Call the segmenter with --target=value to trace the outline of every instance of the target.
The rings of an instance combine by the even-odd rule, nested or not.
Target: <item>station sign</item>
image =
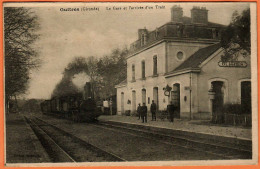
[[[246,68],[247,67],[247,63],[244,61],[227,61],[225,62],[222,61],[218,62],[218,65],[221,67],[229,67],[242,68]]]

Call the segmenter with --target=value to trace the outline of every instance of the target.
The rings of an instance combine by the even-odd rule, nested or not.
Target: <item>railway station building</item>
[[[238,56],[236,61],[229,61],[225,62],[221,59],[224,54],[224,49],[220,47],[221,32],[226,26],[208,21],[208,10],[204,7],[193,7],[191,10],[191,17],[183,16],[183,9],[179,6],[173,6],[171,9],[171,21],[163,25],[152,31],[145,29],[138,29],[138,40],[133,42],[130,47],[130,53],[127,58],[127,79],[115,86],[117,90],[117,114],[123,114],[127,111],[132,113],[136,112],[138,104],[146,103],[149,110],[153,99],[157,106],[159,111],[166,110],[170,101],[172,101],[176,107],[176,116],[180,118],[203,119],[210,119],[213,113],[215,112],[226,104],[240,104],[249,109],[251,108],[251,82],[250,57],[246,57]]]

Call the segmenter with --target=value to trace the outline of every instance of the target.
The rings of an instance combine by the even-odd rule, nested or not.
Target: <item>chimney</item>
[[[195,23],[206,24],[208,23],[208,9],[207,11],[206,7],[201,7],[201,8],[197,6],[194,6],[191,10],[191,23]]]
[[[182,22],[183,13],[183,9],[179,6],[175,5],[171,8],[171,21],[174,22]]]

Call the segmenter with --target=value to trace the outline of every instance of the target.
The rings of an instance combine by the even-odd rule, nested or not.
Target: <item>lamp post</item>
[[[168,96],[168,105],[169,103],[170,91],[172,90],[172,86],[171,88],[167,83],[166,87],[163,88],[164,92],[164,95],[167,96]]]

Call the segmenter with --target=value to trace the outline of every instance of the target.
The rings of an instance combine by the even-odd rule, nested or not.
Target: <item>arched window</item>
[[[153,58],[153,75],[157,75],[157,56],[156,54]]]
[[[132,68],[132,81],[135,81],[135,65],[133,63]]]
[[[142,61],[141,65],[142,73],[142,78],[145,79],[145,61]]]

